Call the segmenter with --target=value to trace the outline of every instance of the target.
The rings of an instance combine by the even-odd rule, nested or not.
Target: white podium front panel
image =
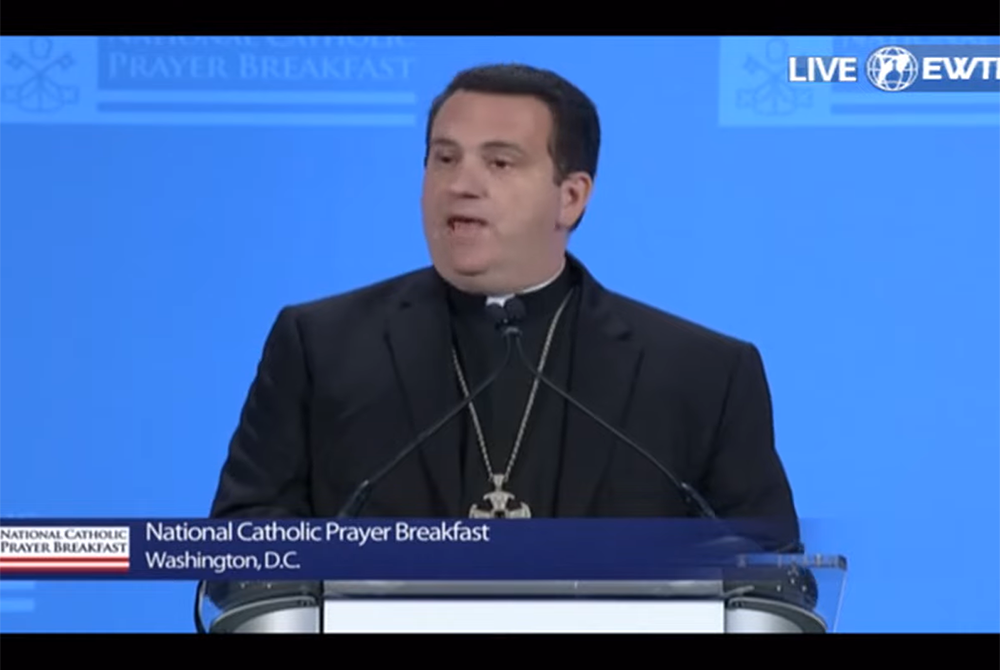
[[[325,633],[647,633],[724,633],[726,628],[724,603],[719,601],[624,600],[578,600],[574,601],[462,599],[448,600],[400,599],[360,599],[326,600],[324,612]]]

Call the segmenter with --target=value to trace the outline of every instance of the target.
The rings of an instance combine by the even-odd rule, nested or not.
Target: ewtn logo
[[[886,46],[874,50],[861,65],[857,56],[792,56],[788,58],[788,82],[793,83],[857,83],[863,74],[870,84],[880,90],[888,92],[1000,92],[1000,45],[947,45],[943,46],[913,45],[908,47]]]

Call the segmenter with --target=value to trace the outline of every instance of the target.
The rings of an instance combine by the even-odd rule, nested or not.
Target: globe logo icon
[[[918,77],[919,63],[915,56],[907,50],[897,46],[886,46],[878,49],[871,54],[866,63],[866,73],[869,80],[872,84],[883,91],[894,92],[901,91],[911,86]]]

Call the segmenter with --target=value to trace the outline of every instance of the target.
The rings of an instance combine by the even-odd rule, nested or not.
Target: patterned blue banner
[[[689,520],[545,520],[504,521],[452,520],[133,520],[90,520],[20,520],[0,526],[0,572],[5,578],[28,579],[235,580],[510,579],[676,579],[703,576],[706,570],[738,567],[762,553],[761,544],[745,538],[768,538],[771,530],[761,523],[726,524]]]
[[[4,37],[0,44],[3,79],[2,95],[3,123],[185,125],[414,126],[416,119],[415,75],[417,71],[416,46],[401,37]]]

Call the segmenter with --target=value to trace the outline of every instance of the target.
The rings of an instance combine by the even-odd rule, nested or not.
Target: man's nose
[[[483,197],[485,189],[485,183],[482,173],[474,164],[469,161],[463,161],[456,165],[450,176],[448,187],[450,193],[458,197]]]

